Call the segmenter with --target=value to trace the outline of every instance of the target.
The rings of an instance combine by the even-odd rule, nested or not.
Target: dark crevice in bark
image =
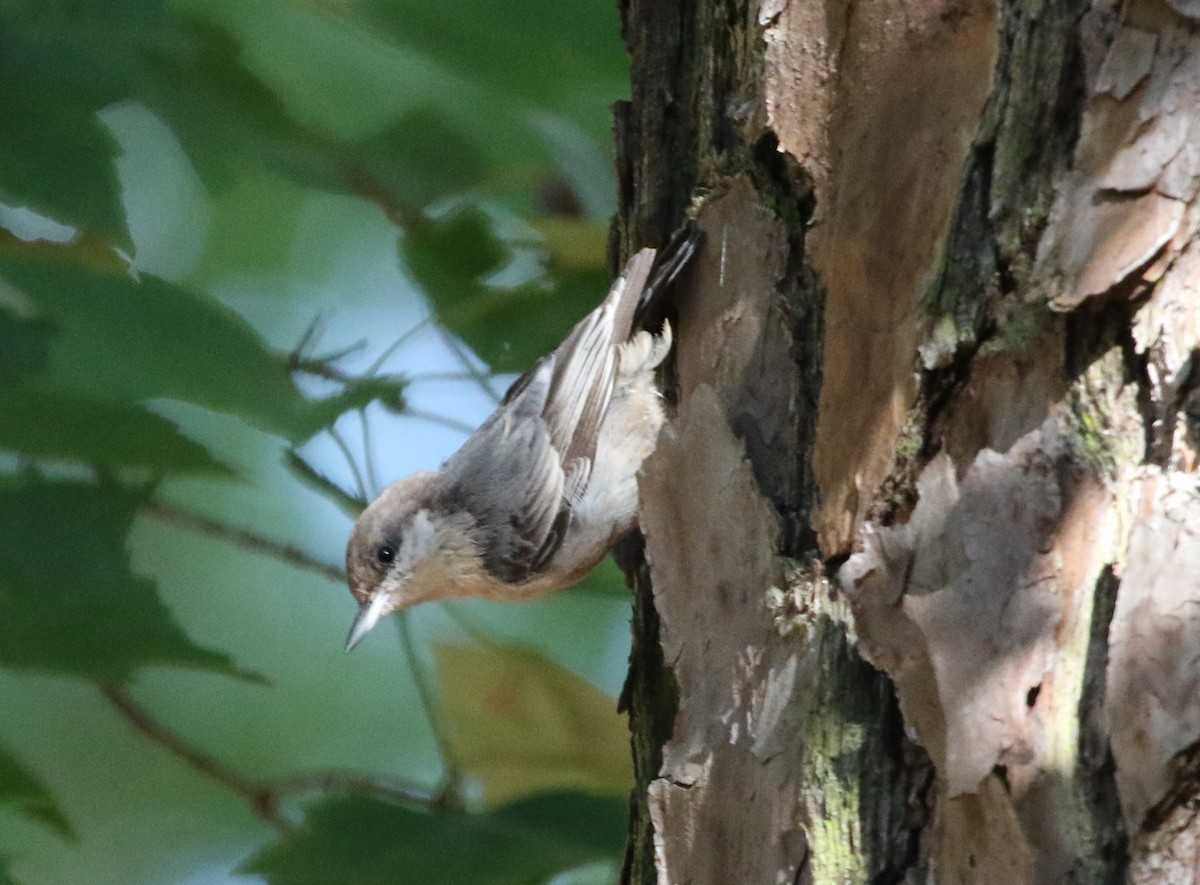
[[[985,130],[980,141],[995,140],[995,155],[989,216],[996,228],[1000,256],[1013,265],[1020,283],[1029,271],[1028,256],[1035,255],[1055,194],[1055,184],[1071,165],[1080,132],[1086,89],[1080,34],[1081,21],[1090,8],[1089,0],[1069,0],[1048,4],[1026,0],[1010,0],[1001,6],[1001,49],[997,67],[997,81],[986,117]]]
[[[993,229],[988,214],[991,198],[991,184],[995,152],[994,143],[988,142],[976,147],[969,158],[957,216],[946,245],[944,262],[939,280],[926,301],[931,314],[952,317],[957,345],[972,351],[994,331],[994,314],[1000,293],[999,284],[1001,259],[996,248]]]
[[[881,884],[904,882],[923,862],[920,849],[922,835],[932,816],[933,764],[924,750],[908,738],[891,680],[863,659],[842,623],[830,620],[812,640],[819,650],[819,682],[809,703],[812,717],[849,724],[852,731],[864,735],[860,741],[847,734],[842,745],[848,748],[832,760],[835,773],[861,798],[858,822],[862,841],[859,847],[869,882]],[[796,476],[789,495],[773,494],[773,503],[781,521],[781,553],[802,561],[820,557],[810,518],[818,493],[811,460],[822,380],[825,290],[808,260],[805,237],[817,206],[810,174],[786,151],[781,151],[774,133],[766,132],[750,145],[738,145],[735,166],[750,176],[763,204],[773,210],[788,234],[787,263],[776,289],[789,320],[796,383],[793,432]],[[796,874],[796,882],[808,880],[811,845]]]
[[[1186,365],[1180,372],[1180,381],[1175,391],[1172,402],[1166,411],[1168,428],[1163,430],[1167,441],[1167,451],[1170,452],[1170,444],[1175,414],[1180,413],[1183,424],[1182,431],[1189,446],[1195,451],[1200,451],[1200,350],[1193,350],[1189,356]]]
[[[1145,302],[1148,292],[1132,282],[1101,297],[1092,298],[1065,316],[1064,376],[1070,382],[1078,381],[1100,359],[1116,347],[1121,350],[1124,373],[1122,383],[1137,385],[1139,404],[1147,434],[1156,418],[1160,416],[1161,404],[1152,402],[1152,390],[1146,357],[1137,351],[1132,331],[1135,314]],[[1151,436],[1147,435],[1147,455],[1150,451]]]
[[[1057,180],[1070,165],[1080,130],[1085,89],[1079,27],[1088,4],[1082,0],[1046,6],[1013,0],[1002,7],[1000,55],[997,64],[997,82],[966,168],[960,204],[944,250],[945,259],[937,282],[925,296],[932,322],[947,316],[954,325],[953,349],[935,367],[920,369],[920,387],[907,430],[917,445],[899,445],[897,459],[868,516],[883,526],[906,520],[916,502],[915,482],[922,469],[941,449],[939,424],[970,380],[974,362],[981,349],[1001,338],[999,346],[1021,348],[1047,334],[1056,335],[1062,324],[1041,304],[1025,305],[1021,292],[1029,278],[1030,261],[1048,218]]]
[[[1078,753],[1075,776],[1091,824],[1091,843],[1100,867],[1105,872],[1104,885],[1117,885],[1125,880],[1129,862],[1128,841],[1120,808],[1115,779],[1115,766],[1103,719],[1103,710],[1108,662],[1108,637],[1120,582],[1110,565],[1101,573],[1095,588],[1083,688],[1077,712],[1079,724]],[[1084,872],[1074,872],[1069,881],[1084,883]],[[1094,862],[1085,869],[1093,870],[1097,867]]]
[[[616,150],[618,207],[610,235],[609,260],[614,271],[635,248],[663,242],[683,220],[695,190],[699,157],[697,119],[703,96],[698,95],[696,11],[692,2],[649,3],[642,0],[621,0],[622,33],[631,56],[631,99],[614,107],[614,137]],[[648,788],[662,766],[662,749],[673,729],[679,696],[673,674],[664,660],[660,639],[660,622],[640,545],[640,533],[620,558],[634,588],[630,666],[619,707],[629,714],[635,782],[630,804],[629,837],[620,881],[626,885],[654,885],[657,881],[653,825],[648,805]]]
[[[656,885],[657,875],[654,861],[653,826],[647,802],[647,787],[660,771],[662,763],[662,747],[671,736],[678,704],[678,695],[673,673],[664,660],[660,640],[660,625],[650,586],[649,570],[643,563],[634,573],[635,591],[632,622],[634,641],[629,668],[618,709],[629,714],[635,783],[630,800],[630,826],[621,878],[622,885]],[[639,549],[636,557],[643,558]]]
[[[1135,304],[1130,304],[1129,325],[1123,331],[1119,341],[1122,350],[1128,378],[1137,386],[1137,407],[1142,419],[1145,462],[1167,467],[1171,458],[1174,417],[1179,405],[1178,391],[1158,391],[1153,380],[1149,352],[1139,352],[1132,331],[1132,324],[1138,308],[1145,302],[1143,298]],[[1156,394],[1167,393],[1169,398],[1163,403]]]
[[[1169,838],[1164,839],[1169,833],[1184,830],[1200,813],[1200,741],[1179,752],[1173,759],[1170,768],[1170,788],[1166,796],[1146,812],[1141,829],[1142,834],[1153,834],[1160,841],[1170,842]]]
[[[878,700],[883,711],[878,724],[865,743],[861,761],[866,772],[863,794],[876,802],[864,803],[862,826],[869,856],[870,881],[875,885],[897,885],[912,878],[924,879],[926,860],[921,855],[921,838],[933,817],[935,772],[932,762],[925,750],[907,736],[899,704],[890,681],[876,675],[873,681],[880,685]],[[860,660],[860,668],[874,669]]]
[[[772,502],[781,519],[781,554],[798,559],[813,555],[817,548],[816,535],[811,526],[810,514],[817,499],[816,481],[812,469],[811,454],[815,439],[821,381],[824,308],[825,293],[818,278],[806,261],[805,238],[815,207],[815,197],[810,177],[789,153],[779,151],[775,133],[766,133],[748,149],[746,158],[751,178],[764,203],[770,207],[785,226],[788,239],[787,264],[777,289],[789,321],[796,378],[796,402],[792,412],[794,426],[790,429],[797,457],[794,479],[783,494],[772,494]]]
[[[904,433],[914,444],[897,446],[897,458],[866,517],[881,527],[906,522],[917,502],[916,481],[923,469],[942,447],[937,426],[942,416],[970,380],[973,362],[980,348],[997,333],[996,306],[1003,293],[1000,284],[1004,262],[999,253],[989,215],[995,145],[989,142],[976,146],[968,160],[960,204],[944,251],[945,258],[938,280],[926,294],[926,307],[931,317],[950,317],[954,327],[953,349],[934,368],[920,368],[920,387]]]
[[[619,266],[617,251],[626,253],[645,244],[661,242],[683,220],[697,181],[697,112],[707,97],[698,95],[694,55],[698,46],[696,8],[690,3],[648,3],[632,0],[621,7],[623,34],[632,59],[632,100],[618,103],[614,110],[618,173],[618,209],[614,226],[614,254],[610,256],[613,268]]]

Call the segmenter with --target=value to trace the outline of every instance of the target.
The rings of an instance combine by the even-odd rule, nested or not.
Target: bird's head
[[[346,570],[349,588],[360,607],[347,640],[347,650],[352,648],[386,615],[421,602],[454,593],[456,586],[480,571],[480,560],[469,534],[471,519],[468,514],[447,512],[434,493],[437,475],[423,471],[391,485],[359,516],[347,547]]]

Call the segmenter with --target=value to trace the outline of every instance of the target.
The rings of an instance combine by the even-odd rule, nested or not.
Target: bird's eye
[[[377,561],[381,564],[386,565],[390,565],[394,560],[396,550],[391,546],[385,544],[378,547],[375,553]]]

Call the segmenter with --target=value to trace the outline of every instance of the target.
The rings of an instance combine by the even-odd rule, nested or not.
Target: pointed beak
[[[382,615],[387,603],[388,594],[384,592],[378,592],[370,599],[361,605],[352,625],[346,643],[345,649],[348,653],[360,642],[362,638],[374,628]]]

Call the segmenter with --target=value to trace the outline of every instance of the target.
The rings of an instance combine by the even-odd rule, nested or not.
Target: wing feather
[[[517,584],[537,574],[550,561],[561,546],[570,523],[572,507],[587,489],[600,430],[616,383],[618,347],[630,337],[633,318],[654,266],[655,249],[642,249],[627,263],[624,273],[614,283],[605,301],[574,328],[560,346],[512,385],[497,410],[443,467],[449,506],[463,508],[474,516],[485,566],[496,578]]]
[[[617,347],[629,338],[634,314],[654,265],[655,249],[641,249],[627,264],[624,273],[614,283],[605,301],[576,326],[555,352],[555,370],[543,412],[553,440],[565,463],[580,461],[584,487],[590,473],[601,424],[611,401],[617,368]]]

